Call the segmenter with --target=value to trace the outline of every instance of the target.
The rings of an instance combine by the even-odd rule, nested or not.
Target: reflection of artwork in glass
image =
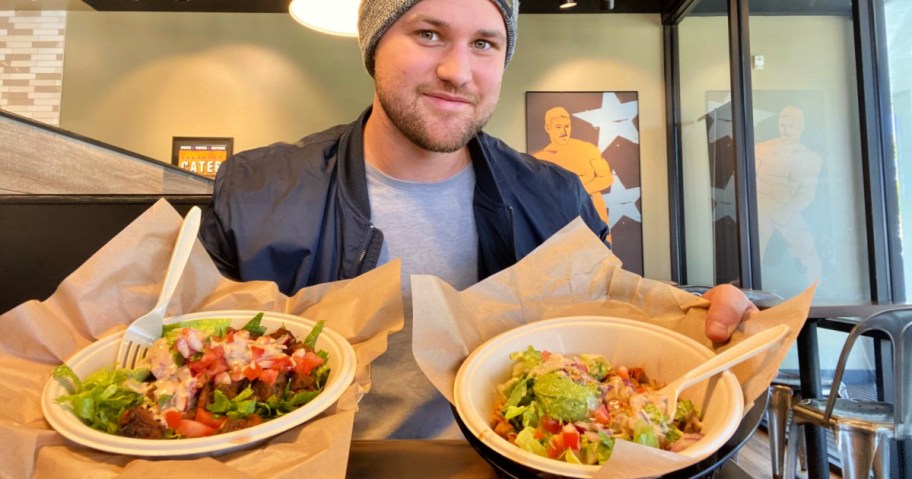
[[[527,149],[536,158],[555,163],[577,174],[592,199],[597,211],[610,227],[613,251],[622,261],[626,270],[643,274],[642,243],[642,228],[640,210],[640,184],[638,122],[638,101],[636,92],[528,92],[526,121]]]
[[[831,249],[829,244],[830,217],[818,194],[823,168],[823,104],[821,92],[809,91],[753,91],[753,103],[759,248],[764,289],[787,295],[795,294],[823,276],[821,256]],[[715,269],[716,282],[729,282],[738,279],[737,218],[735,208],[734,175],[734,154],[731,121],[731,97],[729,92],[707,92],[707,134],[713,196]]]
[[[732,134],[732,121],[730,96],[719,98],[717,92],[708,92],[708,112],[703,118],[706,124],[709,160],[709,166],[713,219],[713,249],[714,283],[737,283],[740,277],[737,217],[734,186],[734,144]]]
[[[757,187],[759,234],[761,256],[765,256],[767,248],[773,235],[778,233],[788,250],[802,266],[804,275],[811,281],[819,281],[821,274],[821,262],[815,246],[815,242],[804,216],[805,211],[816,196],[821,166],[821,156],[803,144],[801,138],[805,128],[805,117],[803,111],[793,106],[787,106],[778,114],[779,136],[757,143],[755,149],[755,158],[757,174]]]

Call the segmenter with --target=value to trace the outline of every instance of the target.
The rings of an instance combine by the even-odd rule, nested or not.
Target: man
[[[609,164],[602,156],[597,145],[571,137],[572,128],[570,113],[562,107],[555,107],[548,110],[545,114],[545,130],[549,136],[550,144],[532,155],[537,158],[555,163],[577,174],[590,196],[598,214],[605,223],[609,222],[608,211],[602,193],[608,190],[613,182],[613,177]]]
[[[800,141],[805,128],[804,113],[796,107],[788,106],[781,111],[778,119],[780,136],[757,144],[755,150],[757,169],[757,188],[760,250],[763,255],[773,234],[778,233],[803,269],[808,281],[820,280],[822,272],[821,261],[816,251],[814,237],[802,213],[815,198],[822,163],[819,155]]]
[[[224,163],[217,176],[212,205],[205,216],[200,238],[224,274],[243,280],[273,280],[288,295],[308,285],[354,277],[390,259],[400,257],[407,316],[405,330],[391,336],[388,351],[372,365],[372,391],[362,400],[353,435],[359,438],[459,437],[448,404],[420,372],[411,353],[410,274],[435,274],[460,289],[514,264],[578,215],[603,239],[609,234],[576,176],[558,166],[534,160],[480,131],[496,108],[504,69],[513,53],[518,5],[510,0],[363,0],[359,16],[360,45],[367,70],[376,79],[373,105],[355,122],[311,135],[294,144],[281,144],[242,153]],[[715,292],[724,296],[713,313],[724,321],[710,321],[706,329],[720,339],[728,337],[751,303],[732,287]]]

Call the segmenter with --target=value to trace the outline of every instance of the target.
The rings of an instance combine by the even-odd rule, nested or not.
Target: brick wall
[[[59,125],[66,23],[66,11],[0,11],[0,109],[14,113],[55,126]]]

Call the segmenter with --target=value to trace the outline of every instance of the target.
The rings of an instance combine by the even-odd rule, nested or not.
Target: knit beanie
[[[397,20],[421,0],[362,0],[359,9],[358,27],[360,48],[365,65],[369,74],[374,76],[374,56],[377,45],[384,34]],[[519,0],[491,0],[498,8],[503,16],[507,34],[507,42],[505,66],[509,63],[514,51],[517,32],[517,19],[519,11]]]

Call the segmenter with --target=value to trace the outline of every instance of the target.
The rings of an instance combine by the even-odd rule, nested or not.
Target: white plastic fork
[[[155,340],[161,337],[165,312],[188,260],[198,233],[201,217],[201,209],[195,205],[189,211],[182,223],[165,275],[163,286],[155,306],[150,312],[135,320],[126,330],[120,343],[115,363],[121,368],[133,369],[138,361],[146,356],[149,348]]]
[[[685,389],[705,379],[753,357],[762,352],[780,343],[781,339],[789,333],[790,329],[788,325],[778,325],[755,334],[723,352],[708,360],[662,388],[658,393],[669,399],[666,405],[667,416],[673,419],[676,411],[678,396]]]

